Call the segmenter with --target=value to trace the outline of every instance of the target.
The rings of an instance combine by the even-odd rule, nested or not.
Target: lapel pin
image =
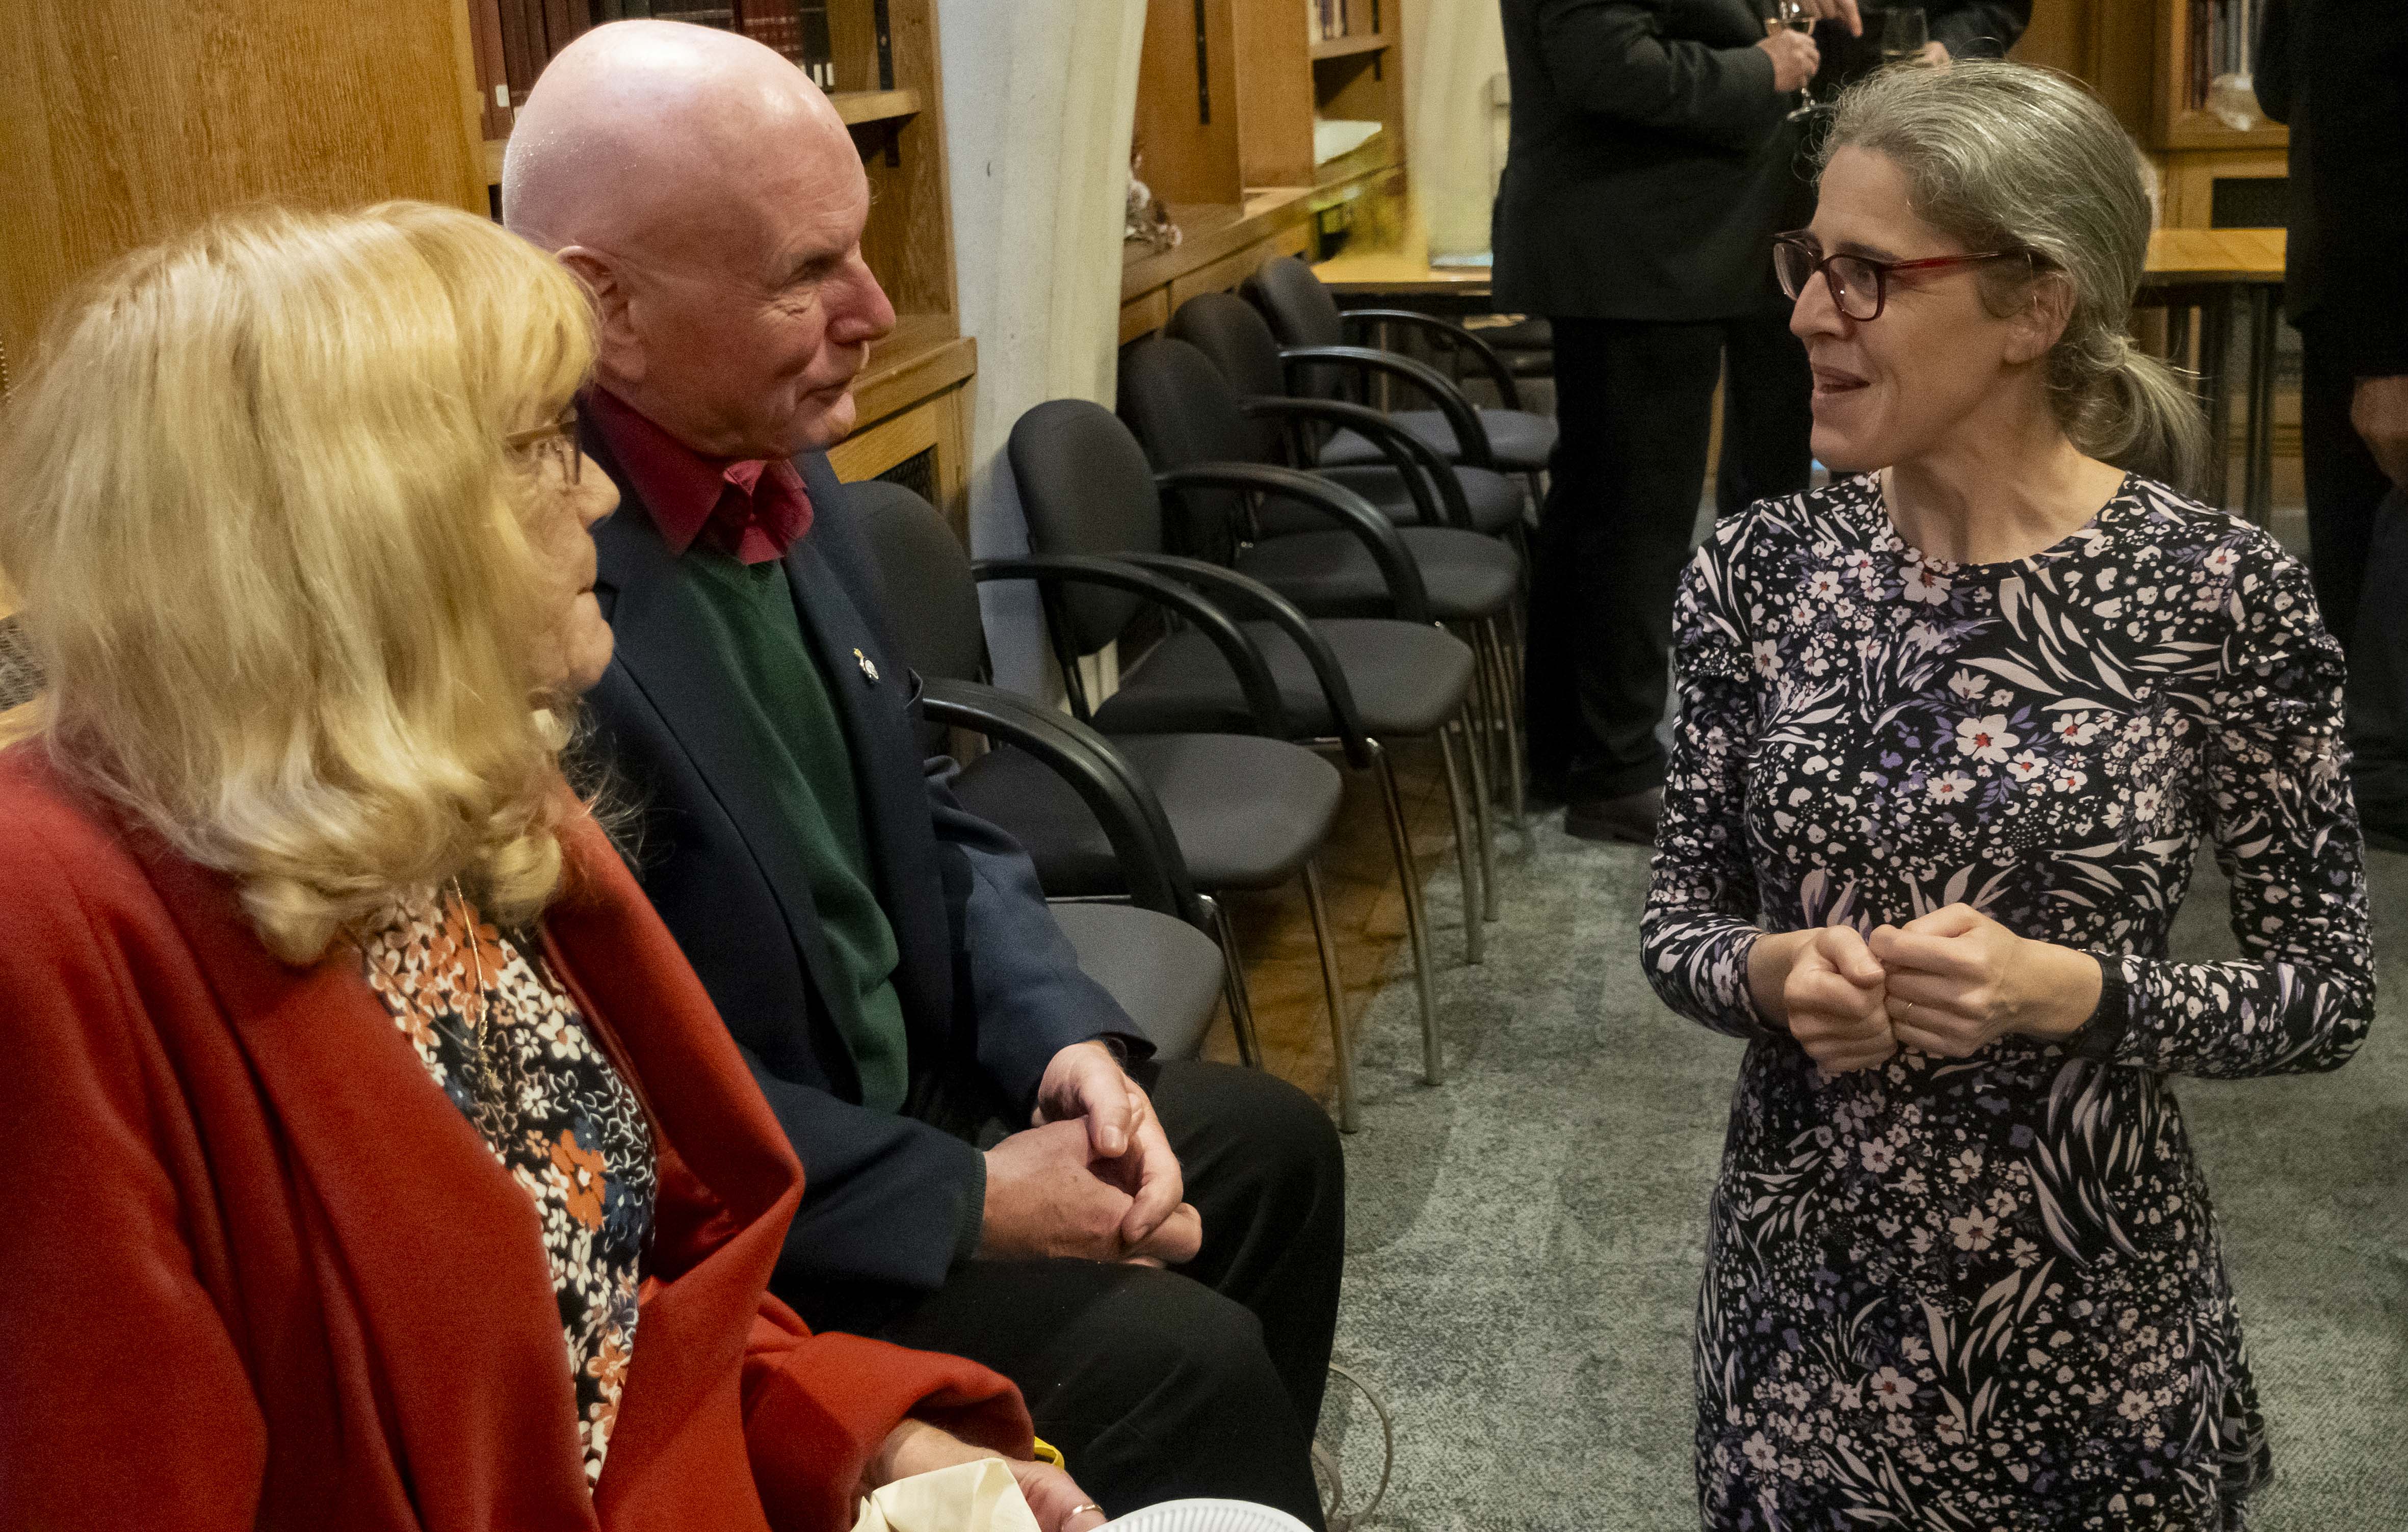
[[[873,661],[867,656],[858,647],[852,651],[867,683],[876,684],[880,679],[879,672]]]

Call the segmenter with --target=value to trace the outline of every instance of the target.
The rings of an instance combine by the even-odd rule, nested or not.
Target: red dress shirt
[[[586,394],[583,408],[648,508],[672,555],[681,555],[707,531],[712,544],[748,565],[782,558],[789,547],[808,532],[814,512],[800,477],[788,460],[722,460],[698,453],[605,388],[595,384]]]

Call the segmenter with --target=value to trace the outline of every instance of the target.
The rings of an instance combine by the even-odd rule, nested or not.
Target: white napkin
[[[891,1482],[863,1500],[853,1532],[1041,1532],[1009,1468],[998,1459],[986,1458]]]

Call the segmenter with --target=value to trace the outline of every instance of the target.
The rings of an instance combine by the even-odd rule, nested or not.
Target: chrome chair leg
[[[1521,731],[1520,710],[1513,694],[1504,639],[1497,623],[1482,625],[1486,657],[1494,666],[1498,690],[1504,699],[1502,705],[1505,754],[1503,768],[1508,774],[1506,796],[1508,810],[1516,832],[1526,835],[1525,745]]]
[[[1434,1005],[1434,981],[1421,888],[1401,799],[1388,753],[1379,741],[1372,740],[1370,751],[1389,828],[1392,848],[1403,887],[1409,940],[1416,970],[1425,1056],[1425,1081],[1433,1086],[1443,1081],[1443,1065]]]
[[[1344,1009],[1343,994],[1333,934],[1330,928],[1317,863],[1309,859],[1303,868],[1303,883],[1318,950],[1331,1032],[1339,1109],[1338,1117],[1340,1130],[1351,1134],[1359,1128],[1354,1066],[1354,1052]]]
[[[1224,990],[1241,1062],[1248,1067],[1259,1069],[1265,1067],[1251,1005],[1251,997],[1234,932],[1222,901],[1215,896],[1200,895],[1201,900],[1211,914],[1224,961]]]
[[[1442,727],[1438,736],[1453,822],[1465,918],[1466,963],[1475,966],[1484,963],[1484,923],[1480,917],[1483,907],[1476,864],[1477,851],[1466,805],[1464,780],[1455,758],[1455,734],[1458,724],[1452,722]],[[1463,742],[1468,756],[1480,747],[1467,730]]]
[[[1483,891],[1481,917],[1493,923],[1500,918],[1498,891],[1497,883],[1494,836],[1486,772],[1479,753],[1468,749],[1471,783],[1470,798],[1481,860]]]

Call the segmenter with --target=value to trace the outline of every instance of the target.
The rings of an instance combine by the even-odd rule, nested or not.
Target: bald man
[[[642,809],[638,876],[709,989],[804,1163],[808,1186],[774,1284],[812,1323],[975,1358],[1013,1379],[1080,1480],[1114,1515],[1168,1496],[1217,1496],[1263,1501],[1321,1525],[1309,1453],[1334,1327],[1342,1233],[1342,1161],[1326,1115],[1297,1091],[1256,1072],[1154,1058],[1127,1018],[1078,967],[1023,853],[947,792],[949,763],[919,760],[911,683],[875,601],[868,565],[823,450],[853,427],[852,380],[895,316],[859,250],[869,198],[857,150],[831,105],[790,63],[739,36],[674,23],[627,21],[592,30],[554,58],[519,114],[504,166],[504,216],[587,282],[598,313],[598,370],[582,406],[585,451],[621,488],[621,510],[598,531],[597,596],[618,640],[615,660],[592,699],[602,745]]]

